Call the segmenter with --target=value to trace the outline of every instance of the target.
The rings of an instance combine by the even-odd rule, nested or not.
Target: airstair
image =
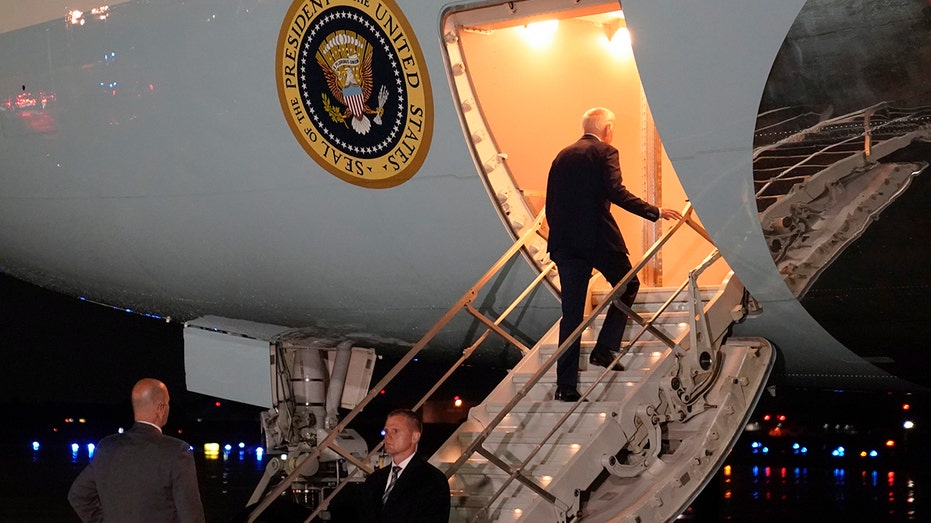
[[[306,522],[325,512],[328,504],[347,483],[368,472],[381,444],[362,459],[338,446],[339,435],[357,414],[462,310],[473,315],[486,329],[413,408],[420,408],[491,333],[502,337],[523,351],[523,358],[481,404],[471,409],[467,420],[429,460],[449,477],[453,522],[669,521],[685,510],[710,480],[739,437],[773,367],[775,352],[767,340],[728,338],[730,326],[744,315],[746,294],[740,281],[731,274],[719,287],[698,286],[699,275],[721,257],[715,249],[678,288],[643,288],[631,309],[614,298],[684,224],[708,239],[707,233],[693,220],[688,206],[683,219],[665,233],[615,288],[593,295],[594,310],[564,344],[557,346],[558,322],[532,347],[526,347],[504,329],[506,317],[545,279],[555,277],[554,264],[548,263],[531,283],[498,318],[489,318],[471,306],[479,291],[510,260],[538,238],[542,214],[529,229],[364,398],[302,462],[313,463],[322,452],[336,452],[352,464],[351,473],[323,500]],[[588,352],[609,305],[623,308],[632,317],[618,360],[626,369],[620,372],[587,365]],[[579,390],[583,397],[576,403],[554,401],[556,359],[578,337],[583,339]],[[249,518],[252,522],[303,473],[301,464],[268,492]]]
[[[846,172],[868,168],[871,164],[917,140],[927,141],[931,122],[931,106],[899,107],[883,102],[851,113],[833,117],[829,114],[808,112],[795,108],[774,110],[760,115],[754,137],[753,176],[759,211],[764,214],[768,208],[817,178],[824,177],[823,173],[841,164]]]
[[[798,111],[788,108],[759,115],[755,141],[753,174],[760,217],[766,239],[776,263],[796,297],[803,296],[823,271],[842,251],[860,237],[885,208],[906,191],[913,178],[928,168],[923,154],[909,154],[909,149],[917,143],[931,144],[931,106],[897,107],[884,102],[834,118],[830,114]]]
[[[549,363],[559,351],[557,324],[479,407],[472,408],[469,418],[434,456],[432,462],[450,475],[454,521],[524,521],[528,522],[597,521],[668,521],[684,510],[712,476],[742,430],[771,368],[772,350],[764,340],[730,340],[721,345],[721,338],[740,311],[743,289],[733,278],[719,289],[700,289],[677,296],[674,289],[649,289],[641,293],[633,310],[646,320],[620,361],[626,370],[618,372],[587,364],[587,354],[595,342],[584,340],[579,388],[586,400],[573,404],[554,401],[555,370]],[[708,351],[694,359],[688,347],[692,302],[708,307],[700,337],[713,342],[694,352]],[[597,330],[603,315],[597,316],[591,330]],[[664,337],[679,340],[672,348]]]

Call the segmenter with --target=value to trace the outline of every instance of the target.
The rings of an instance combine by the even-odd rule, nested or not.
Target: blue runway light
[[[95,454],[96,446],[94,443],[88,443],[87,446],[88,456],[89,458],[93,458],[94,454]]]
[[[224,449],[226,452],[230,452],[232,449],[232,445],[228,444],[227,443],[224,447]]]

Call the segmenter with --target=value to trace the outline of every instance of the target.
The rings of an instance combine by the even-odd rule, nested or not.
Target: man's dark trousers
[[[616,251],[600,251],[581,255],[558,252],[551,253],[551,258],[557,265],[561,286],[562,310],[563,316],[560,322],[559,333],[559,342],[560,346],[583,321],[586,295],[593,268],[601,272],[613,288],[632,268],[627,253]],[[606,317],[597,339],[597,347],[617,352],[620,347],[628,318],[627,314],[613,305],[608,308]],[[581,339],[576,339],[570,347],[562,354],[557,363],[557,385],[563,387],[576,387],[578,383],[578,375]],[[634,275],[619,299],[629,307],[633,304],[640,286],[638,278]]]

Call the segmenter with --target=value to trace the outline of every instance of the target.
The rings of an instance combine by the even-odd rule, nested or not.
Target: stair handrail
[[[864,116],[869,112],[870,113],[887,108],[888,102],[882,101],[872,105],[861,109],[855,110],[845,114],[822,120],[811,126],[800,130],[781,140],[762,146],[754,148],[751,158],[755,159],[760,155],[767,151],[775,149],[787,143],[798,141],[800,136],[819,133],[824,129],[845,122],[857,119]]]
[[[260,515],[319,457],[323,450],[328,448],[356,464],[356,459],[334,442],[336,437],[347,428],[349,424],[416,356],[452,319],[463,308],[486,326],[485,332],[469,347],[463,351],[463,355],[415,405],[414,410],[423,405],[427,400],[477,348],[490,332],[495,332],[524,352],[529,350],[498,326],[534,288],[546,278],[555,267],[553,261],[544,265],[535,279],[494,322],[471,306],[478,293],[503,267],[512,257],[523,251],[541,228],[545,217],[545,210],[541,210],[534,222],[476,282],[394,366],[369,392],[317,445],[309,454],[305,456],[290,474],[266,494],[249,515],[248,522],[252,523]],[[710,243],[710,235],[691,217],[692,205],[688,203],[682,217],[647,253],[638,265],[624,278],[626,282],[648,262],[682,224],[687,224]],[[310,522],[321,510],[325,510],[334,496],[359,469],[358,465],[304,522]],[[611,301],[606,300],[594,311],[593,316],[598,315]],[[573,333],[576,339],[590,322],[586,322]],[[381,448],[382,442],[366,456],[366,461]],[[612,291],[612,296],[620,289],[620,284]],[[447,477],[451,476],[452,472],[447,472]],[[554,358],[547,369],[554,363]]]
[[[703,238],[713,244],[710,236],[705,229],[692,218],[693,207],[690,201],[682,212],[682,217],[651,246],[638,262],[612,290],[607,299],[603,300],[591,313],[538,369],[487,424],[462,453],[458,459],[447,468],[445,476],[450,477],[457,472],[485,441],[492,432],[510,412],[529,392],[549,370],[574,341],[581,337],[583,331],[590,326],[596,317],[602,313],[627,286],[628,282],[648,263],[654,258],[659,251],[683,225],[688,225]],[[505,470],[510,476],[506,484],[522,475],[523,465],[515,470]],[[590,391],[586,391],[576,403],[572,405],[564,418],[565,420],[581,403]],[[599,378],[603,380],[607,373],[607,367]],[[531,453],[536,454],[539,448]],[[621,354],[615,360],[620,359]]]
[[[460,358],[414,406],[414,411],[424,404],[427,400],[477,348],[490,332],[495,332],[524,352],[529,350],[520,342],[500,328],[500,324],[552,271],[555,266],[552,262],[547,263],[529,285],[494,322],[470,305],[481,289],[517,254],[523,251],[540,230],[545,219],[545,210],[541,210],[531,225],[504,253],[407,352],[378,383],[373,386],[368,393],[317,445],[309,454],[305,456],[290,474],[269,491],[250,513],[247,522],[252,523],[292,484],[313,464],[327,447],[353,463],[356,459],[334,442],[337,436],[345,430],[349,424],[419,353],[463,309],[485,325],[486,329],[477,341],[464,350]],[[338,490],[333,491],[304,522],[309,523],[320,511],[325,510]],[[382,446],[381,442],[366,457],[367,461]],[[340,482],[339,490],[358,468]]]
[[[446,469],[447,478],[453,476],[475,452],[487,457],[489,453],[483,446],[484,442],[497,426],[549,370],[563,353],[581,334],[612,302],[617,301],[630,280],[657,255],[662,248],[683,225],[687,225],[714,246],[713,241],[705,229],[692,218],[693,207],[689,202],[682,213],[683,218],[661,236],[612,290],[607,296],[538,369],[473,440],[456,461]],[[510,466],[499,460],[488,460],[491,464],[508,473],[508,477],[475,516],[475,520],[481,519],[512,482],[517,480],[539,493],[549,493],[522,472],[546,443],[562,426],[595,388],[609,374],[611,369],[629,349],[629,344],[628,349],[620,352],[606,368],[598,375],[594,381],[556,422],[550,430],[518,466]],[[706,258],[697,269],[691,271],[690,276],[649,320],[644,320],[639,314],[627,307],[625,311],[640,323],[642,328],[637,338],[641,336],[687,286],[697,272],[703,272],[709,265]],[[684,352],[669,336],[659,335],[658,339],[678,353]],[[560,501],[553,494],[540,496],[553,505]],[[717,249],[713,249],[712,257]]]
[[[421,398],[411,409],[417,411],[453,373],[480,345],[492,331],[489,327],[468,348],[464,349],[462,355],[450,368]],[[497,319],[494,323],[498,326],[516,306],[555,268],[555,262],[550,262],[544,265],[540,273]],[[304,523],[309,523],[322,511],[326,509],[328,505],[360,470],[357,466],[350,471],[344,479],[323,499],[319,505],[307,518]],[[363,458],[362,462],[369,462],[373,456],[379,453],[384,444],[383,439]]]
[[[810,154],[792,165],[785,168],[778,174],[769,178],[763,186],[754,193],[759,199],[774,183],[781,180],[791,174],[794,170],[818,155],[852,142],[863,141],[863,148],[855,154],[863,154],[864,159],[869,161],[872,153],[872,137],[873,133],[902,122],[913,118],[917,110],[906,115],[890,119],[877,125],[872,122],[873,116],[879,111],[890,109],[888,102],[884,101],[865,108],[821,122],[806,129],[796,132],[792,136],[769,145],[755,148],[752,155],[754,160],[765,152],[772,150],[790,141],[797,140],[799,136],[804,136],[821,132],[823,128],[838,124],[842,122],[863,119],[863,132],[829,144]]]

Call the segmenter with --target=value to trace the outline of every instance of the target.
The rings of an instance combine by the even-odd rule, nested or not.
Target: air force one
[[[919,0],[750,2],[734,0],[693,2],[549,0],[459,2],[443,5],[414,0],[174,0],[5,2],[0,27],[0,203],[0,267],[8,275],[90,301],[183,323],[188,389],[270,408],[262,419],[268,444],[305,457],[273,462],[253,497],[253,522],[282,494],[313,493],[315,515],[326,510],[339,491],[371,469],[373,451],[346,424],[415,356],[450,362],[509,362],[511,372],[431,459],[450,476],[454,521],[664,521],[685,509],[721,463],[767,383],[888,390],[928,385],[923,333],[928,322],[927,207],[931,103],[929,6]],[[553,402],[559,279],[546,251],[545,178],[554,153],[581,135],[580,116],[593,105],[617,112],[616,136],[625,184],[648,201],[686,211],[683,222],[654,224],[617,212],[643,285],[622,352],[623,373],[582,366],[581,387],[588,402]],[[590,318],[578,332],[585,352],[614,291],[595,275]],[[373,387],[371,367],[376,353],[397,354],[401,363]]]

